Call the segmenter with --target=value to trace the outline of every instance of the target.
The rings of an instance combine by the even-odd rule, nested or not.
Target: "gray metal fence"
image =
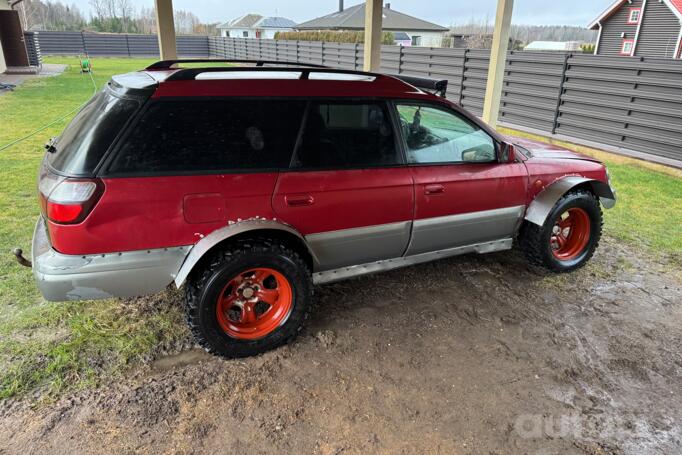
[[[24,38],[28,56],[30,66],[41,66],[42,62],[42,58],[39,44],[37,38],[36,32],[24,32]]]
[[[668,159],[682,160],[682,60],[641,58],[611,57],[566,53],[508,52],[500,115],[502,125],[568,140],[598,145],[610,150],[636,154],[644,152]],[[485,92],[489,59],[489,51],[462,49],[389,46],[382,46],[381,72],[448,79],[448,97],[475,114],[481,115]],[[363,44],[357,44],[191,36],[177,36],[179,54],[185,56],[245,59],[261,59],[321,64],[348,69],[361,69],[363,61]],[[71,32],[40,32],[38,38],[42,54],[73,54],[139,56],[154,56],[159,54],[156,37],[152,35],[118,35]]]
[[[117,34],[78,32],[43,31],[36,32],[42,55],[79,55],[121,57],[154,57],[159,55],[157,35]],[[179,35],[176,40],[179,55],[186,57],[210,57],[208,36],[197,36]]]
[[[552,135],[558,138],[602,145],[611,150],[642,152],[678,160],[682,159],[682,60],[611,57],[569,53],[515,52],[508,52],[499,121],[506,126]],[[482,114],[490,52],[484,50],[383,46],[381,56],[381,72],[448,79],[448,97],[477,115]],[[302,63],[314,63],[349,69],[361,69],[363,60],[363,44],[330,43],[209,37],[210,54],[217,57],[285,60]]]

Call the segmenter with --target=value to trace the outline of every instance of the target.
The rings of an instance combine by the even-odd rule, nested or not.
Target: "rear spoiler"
[[[391,76],[394,77],[415,87],[429,91],[433,91],[433,93],[444,98],[446,95],[448,81],[422,77],[404,75],[402,74],[396,75],[392,74]]]

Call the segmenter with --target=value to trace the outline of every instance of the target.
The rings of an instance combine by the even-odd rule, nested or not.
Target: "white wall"
[[[256,38],[256,29],[221,29],[221,37],[227,37],[229,31],[229,36],[235,38],[247,38],[244,36],[244,32],[248,33],[248,38]],[[266,29],[258,29],[262,32],[260,38],[265,39],[274,39],[275,33],[279,31],[290,31],[294,29],[289,28],[277,29],[271,28]]]
[[[442,32],[429,32],[409,30],[400,30],[406,33],[412,38],[415,36],[421,36],[421,41],[419,46],[430,47],[441,47],[442,44],[443,34]]]
[[[246,37],[251,38],[255,38],[255,30],[247,29],[221,29],[221,36],[225,37],[229,36],[234,38],[244,38]],[[244,36],[244,32],[247,32],[248,36]],[[229,35],[228,34],[229,31]]]
[[[270,39],[274,39],[276,33],[281,31],[282,32],[293,31],[293,29],[291,28],[283,28],[279,29],[270,28],[266,29],[262,29],[262,38]]]

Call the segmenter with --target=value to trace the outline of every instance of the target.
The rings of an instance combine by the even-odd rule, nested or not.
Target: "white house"
[[[278,31],[292,31],[296,23],[292,20],[282,17],[266,17],[256,14],[248,14],[218,26],[221,37],[255,38],[272,39]]]
[[[580,50],[580,45],[583,44],[579,41],[568,41],[564,42],[554,41],[533,41],[526,46],[523,50],[530,51],[576,51]]]
[[[390,3],[386,3],[383,10],[382,30],[392,32],[399,37],[398,41],[404,42],[406,34],[412,46],[421,46],[440,47],[447,28],[391,9]],[[343,1],[339,1],[339,10],[330,14],[298,24],[295,28],[302,31],[307,30],[364,31],[365,13],[365,2],[345,9],[343,9]]]

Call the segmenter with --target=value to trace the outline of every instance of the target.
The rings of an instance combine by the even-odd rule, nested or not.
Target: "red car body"
[[[262,230],[278,225],[307,244],[313,256],[328,256],[323,266],[313,259],[313,272],[318,273],[399,258],[501,240],[495,227],[508,222],[513,231],[504,236],[506,248],[536,200],[539,212],[546,214],[557,199],[548,189],[560,181],[590,186],[603,201],[615,200],[605,167],[594,159],[536,142],[505,138],[450,101],[390,76],[374,75],[372,81],[294,79],[290,80],[236,79],[197,80],[173,79],[183,69],[151,69],[112,82],[125,88],[126,80],[147,79],[148,103],[182,99],[275,99],[376,100],[389,103],[418,102],[441,107],[462,117],[492,137],[500,149],[491,162],[428,164],[405,164],[383,167],[309,170],[282,169],[254,172],[211,172],[182,175],[109,176],[100,169],[86,176],[66,174],[44,163],[44,172],[62,174],[61,178],[96,182],[100,190],[83,220],[72,224],[53,220],[47,212],[49,194],[42,194],[46,233],[41,235],[43,246],[34,246],[35,273],[46,298],[57,300],[132,295],[158,290],[174,280],[179,286],[192,268],[208,250],[224,239],[199,245],[216,232],[245,223],[263,223]],[[377,238],[398,232],[364,233],[351,259],[343,255],[343,239],[315,251],[316,235],[377,226],[391,226],[447,217],[467,216],[473,213],[492,213],[509,208],[519,207],[518,214],[502,219],[492,218],[477,231],[459,230],[456,241],[436,235],[415,242],[408,231],[403,245],[384,248]],[[109,286],[83,271],[103,257],[112,260],[94,272],[120,270],[115,257],[127,258],[126,253],[149,254],[176,248],[186,249],[156,271],[157,263],[134,267],[121,274],[108,274],[106,279],[120,282]],[[70,275],[39,258],[49,250],[52,259],[79,258]],[[147,270],[154,277],[146,281],[130,276]],[[321,282],[333,280],[327,275],[319,275]],[[340,278],[358,273],[345,271]],[[121,285],[120,280],[129,280],[131,285]],[[537,200],[542,193],[547,200]],[[367,272],[379,270],[368,266]]]

